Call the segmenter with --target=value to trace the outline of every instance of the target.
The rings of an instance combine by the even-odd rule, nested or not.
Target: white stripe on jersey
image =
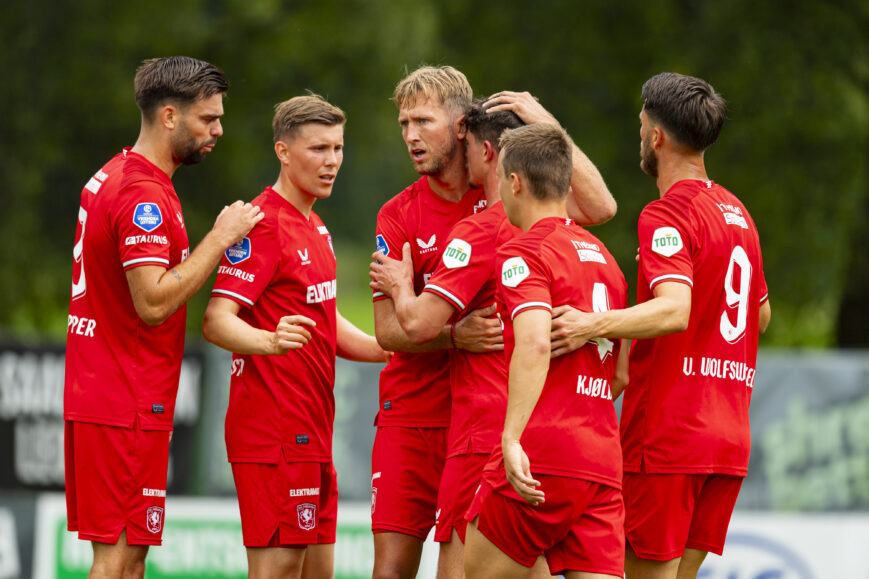
[[[464,310],[466,306],[461,300],[451,293],[444,289],[440,287],[433,284],[427,284],[423,289],[429,289],[437,293],[442,295],[459,307],[460,310]]]
[[[251,306],[255,305],[251,300],[239,294],[227,290],[217,289],[213,289],[211,294],[215,294],[222,295],[232,297],[241,301]]]
[[[515,319],[516,315],[521,311],[525,309],[542,307],[551,311],[553,307],[549,304],[544,302],[526,302],[528,303],[521,304],[514,309],[511,315],[511,319]]]
[[[122,263],[122,267],[126,268],[131,265],[134,265],[142,263],[151,263],[155,262],[165,264],[168,268],[169,264],[169,260],[167,259],[155,257],[147,257],[145,258],[139,258],[127,261]]]
[[[651,289],[658,283],[669,280],[679,280],[687,282],[693,288],[693,281],[689,277],[677,274],[667,274],[658,277],[652,280],[649,287]]]

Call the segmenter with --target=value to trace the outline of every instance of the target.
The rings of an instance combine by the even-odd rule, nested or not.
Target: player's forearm
[[[416,296],[411,288],[397,290],[393,296],[397,320],[408,339],[417,346],[422,345],[438,337],[441,332],[446,321],[425,307],[425,295]]]
[[[338,313],[337,318],[337,356],[350,360],[362,362],[386,362],[386,353],[379,345],[374,337],[367,334],[353,324]]]
[[[544,340],[521,344],[518,339],[510,363],[508,389],[508,399],[504,430],[502,434],[502,442],[517,441],[519,440],[541,395],[549,367],[550,355],[549,342]]]
[[[690,317],[690,300],[686,303],[670,296],[660,296],[648,301],[626,309],[603,312],[593,314],[596,319],[596,329],[590,332],[591,337],[644,339],[657,337],[683,331],[687,328]]]
[[[433,351],[450,348],[451,344],[449,326],[442,327],[437,337],[430,341],[419,345],[413,342],[399,324],[395,314],[393,303],[391,299],[385,299],[374,302],[375,326],[375,334],[378,344],[385,350],[395,352],[417,353]]]
[[[204,316],[202,333],[206,340],[224,349],[235,353],[249,355],[267,355],[272,353],[274,338],[274,333],[269,331],[254,328],[234,314],[224,311],[217,311],[209,305]]]
[[[597,168],[574,142],[573,147],[573,169],[571,177],[571,195],[568,201],[568,215],[578,223],[584,225],[596,225],[606,222],[616,214],[617,208],[616,202]]]

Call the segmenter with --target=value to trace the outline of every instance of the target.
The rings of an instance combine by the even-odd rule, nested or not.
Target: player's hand
[[[368,284],[373,290],[382,292],[393,298],[396,287],[403,286],[412,288],[413,282],[413,266],[411,248],[409,243],[405,242],[402,248],[402,260],[389,259],[380,252],[375,252],[372,256],[373,261],[370,265],[369,277],[373,280]]]
[[[306,326],[312,328],[316,326],[315,321],[303,315],[289,315],[281,318],[278,323],[273,334],[270,354],[277,355],[282,355],[293,349],[299,349],[305,346],[311,340],[311,335]]]
[[[586,344],[591,338],[595,337],[593,321],[594,316],[576,309],[568,305],[557,306],[552,311],[551,342],[551,357],[557,357],[576,350]]]
[[[560,127],[559,123],[555,117],[544,108],[534,96],[527,92],[501,91],[490,96],[483,105],[487,112],[493,112],[506,110],[514,112],[525,124],[547,123]]]
[[[519,495],[522,498],[532,505],[537,506],[545,501],[545,496],[543,491],[539,489],[541,483],[533,478],[530,471],[530,462],[519,441],[502,441],[502,447],[505,470],[507,479]]]
[[[481,353],[502,351],[504,347],[501,323],[497,317],[492,317],[496,310],[495,304],[487,307],[474,310],[456,323],[453,329],[453,339],[457,348],[476,353]]]
[[[227,248],[243,239],[257,223],[263,219],[265,215],[259,207],[239,200],[230,205],[224,207],[216,219],[212,232],[218,236],[222,246]]]

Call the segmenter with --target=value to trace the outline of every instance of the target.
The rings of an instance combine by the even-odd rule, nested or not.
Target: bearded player
[[[563,309],[554,322],[556,351],[569,351],[588,337],[635,338],[621,420],[621,435],[625,466],[626,535],[627,539],[626,573],[628,578],[695,578],[708,551],[721,554],[733,508],[748,467],[750,447],[749,406],[753,385],[759,334],[766,330],[771,314],[757,230],[744,204],[733,194],[707,177],[703,154],[717,139],[726,118],[726,103],[704,79],[664,72],[648,80],[642,88],[643,106],[641,113],[641,169],[655,179],[660,196],[642,211],[638,226],[640,253],[636,307],[594,315]]]

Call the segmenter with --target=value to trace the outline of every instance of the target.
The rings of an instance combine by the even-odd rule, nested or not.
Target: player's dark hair
[[[474,135],[478,142],[488,141],[494,146],[496,151],[500,151],[500,137],[505,130],[517,128],[526,125],[513,111],[500,111],[488,113],[484,107],[487,98],[479,98],[474,101],[466,112],[465,123],[467,130]]]
[[[229,82],[222,70],[207,62],[184,56],[149,59],[142,62],[137,70],[134,83],[135,89],[135,100],[145,119],[151,121],[157,108],[168,101],[182,107],[227,91],[229,87]]]
[[[702,79],[670,72],[665,72],[652,77],[642,87],[643,108],[653,122],[659,123],[680,143],[701,153],[716,141],[727,117],[726,103],[723,97],[715,91],[711,85]]]
[[[329,126],[344,124],[346,120],[344,112],[339,108],[329,103],[322,96],[311,93],[309,95],[294,97],[275,106],[275,114],[273,120],[274,142],[292,139],[303,124],[314,123]]]
[[[551,124],[541,123],[508,130],[503,133],[500,140],[501,151],[500,158],[505,177],[513,172],[522,175],[526,179],[530,191],[535,198],[540,200],[555,199],[564,199],[569,192],[572,169],[572,147],[570,139],[563,129]]]

